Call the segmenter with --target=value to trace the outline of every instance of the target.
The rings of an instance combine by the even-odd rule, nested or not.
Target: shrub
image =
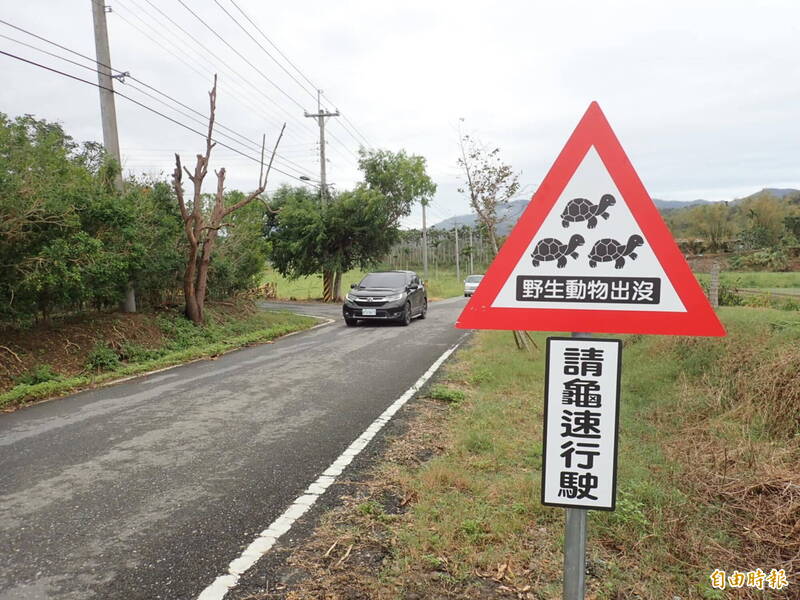
[[[736,270],[775,271],[785,271],[789,269],[789,261],[786,253],[782,250],[776,250],[764,249],[752,253],[735,256],[730,258],[729,263],[732,269]]]
[[[743,298],[738,293],[738,289],[730,285],[720,281],[718,288],[718,300],[719,306],[739,306],[744,303]],[[710,297],[710,283],[703,281],[701,285],[707,297]]]
[[[100,371],[113,370],[118,366],[120,361],[119,356],[115,350],[104,344],[98,343],[89,354],[86,361],[86,369],[94,371]]]
[[[62,377],[57,373],[53,369],[49,364],[40,364],[24,374],[14,379],[15,384],[34,385],[50,381],[59,381]]]

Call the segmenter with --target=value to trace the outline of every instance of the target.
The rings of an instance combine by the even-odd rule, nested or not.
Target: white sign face
[[[542,482],[542,503],[546,505],[614,511],[616,491],[616,467],[621,349],[621,341],[586,338],[552,338],[547,338],[547,349]]]
[[[591,147],[492,304],[495,308],[522,308],[684,312],[686,309],[596,150]]]

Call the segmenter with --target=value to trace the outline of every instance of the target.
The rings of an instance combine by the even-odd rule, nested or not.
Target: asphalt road
[[[284,511],[379,414],[414,383],[442,353],[465,334],[452,326],[464,303],[462,298],[432,303],[426,321],[414,320],[409,327],[384,324],[346,328],[337,307],[303,304],[295,312],[335,316],[335,323],[277,341],[125,382],[0,415],[0,600],[193,599],[214,580],[256,535]]]

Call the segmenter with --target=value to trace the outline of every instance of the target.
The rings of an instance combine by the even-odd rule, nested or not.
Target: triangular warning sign
[[[457,321],[458,328],[722,336],[726,333],[597,103],[592,102]]]

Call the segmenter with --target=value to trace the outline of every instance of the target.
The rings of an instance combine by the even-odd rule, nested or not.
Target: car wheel
[[[469,294],[467,293],[464,294],[465,297],[469,297]]]
[[[423,304],[421,312],[419,316],[420,319],[425,319],[428,307],[427,297],[423,299]]]
[[[401,319],[401,323],[404,327],[410,325],[412,317],[411,311],[411,307],[410,303],[406,303],[402,318]]]
[[[345,319],[346,326],[351,327],[352,327],[356,326],[358,321],[356,319],[352,319],[346,318]]]

